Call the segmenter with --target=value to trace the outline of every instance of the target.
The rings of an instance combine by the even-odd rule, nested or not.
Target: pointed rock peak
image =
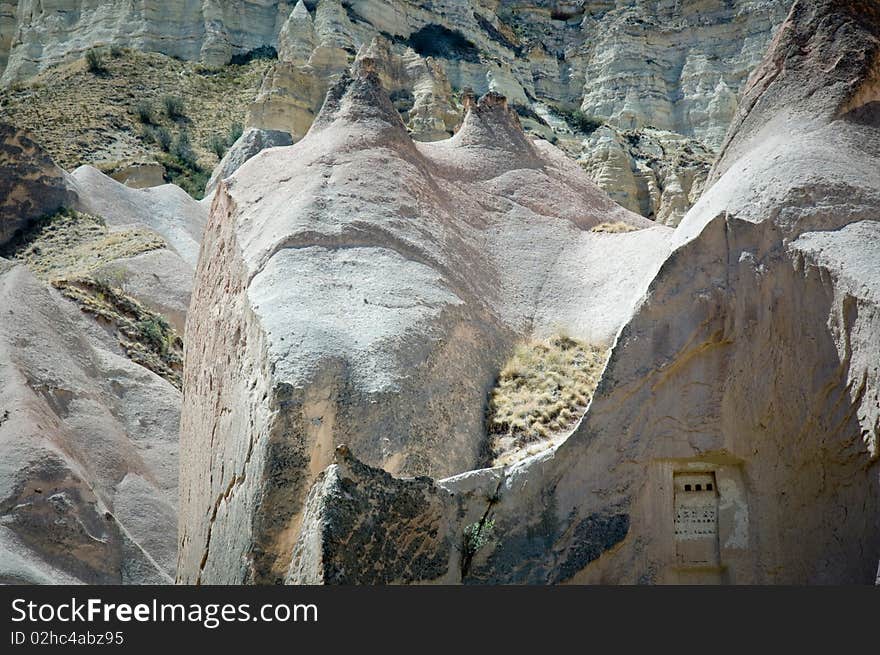
[[[279,59],[283,61],[298,64],[303,64],[307,62],[317,43],[317,38],[312,19],[303,0],[299,0],[281,30],[279,37]]]
[[[344,73],[336,83],[332,85],[328,92],[323,105],[313,125],[313,129],[323,129],[333,123],[340,121],[358,125],[377,133],[383,133],[386,138],[393,137],[411,142],[405,126],[398,112],[393,105],[387,92],[384,88],[379,77],[377,60],[368,56],[361,56],[355,62],[350,72]]]
[[[478,100],[472,92],[465,92],[463,99],[465,114],[461,125],[454,138],[459,145],[474,145],[499,150],[534,153],[534,149],[530,140],[525,134],[516,112],[509,108],[506,97],[495,92],[488,92]]]
[[[780,27],[762,63],[755,69],[744,90],[738,113],[734,119],[713,176],[714,180],[729,166],[741,150],[744,143],[760,132],[772,119],[783,118],[796,129],[808,129],[810,125],[824,125],[865,104],[880,99],[880,4],[873,0],[796,0],[786,20]]]

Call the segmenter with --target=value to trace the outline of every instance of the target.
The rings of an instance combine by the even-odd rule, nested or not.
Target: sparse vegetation
[[[153,106],[149,101],[140,101],[136,107],[136,114],[140,122],[146,125],[153,125],[155,122],[155,116]]]
[[[15,260],[25,265],[38,277],[46,281],[79,306],[81,310],[114,327],[120,344],[131,359],[162,376],[179,387],[182,364],[182,341],[164,317],[147,309],[126,293],[127,274],[124,267],[113,265],[115,261],[165,247],[164,239],[146,229],[134,229],[111,232],[100,218],[70,210],[64,210],[34,223],[31,227],[0,249],[0,256]]]
[[[163,152],[169,152],[170,150],[173,138],[170,130],[163,126],[160,126],[155,129],[154,133],[155,141]]]
[[[185,117],[185,103],[181,97],[173,95],[165,95],[162,99],[162,103],[166,116],[173,121],[179,120]]]
[[[204,190],[210,177],[210,173],[199,164],[191,145],[187,131],[181,131],[178,135],[169,154],[160,156],[159,161],[166,169],[165,180],[179,186],[196,199],[201,199],[204,195]]]
[[[573,129],[587,135],[591,134],[604,123],[600,120],[586,114],[580,110],[570,110],[556,109],[555,112],[566,121],[567,124]]]
[[[82,311],[115,328],[118,341],[128,357],[133,361],[165,378],[177,388],[181,388],[182,355],[183,342],[164,317],[148,309],[120,290],[107,285],[91,276],[86,275],[74,278],[53,280],[52,285],[63,295],[77,304]]]
[[[39,277],[48,281],[90,274],[114,260],[165,247],[165,241],[156,234],[144,229],[134,229],[111,232],[100,218],[71,210],[63,210],[55,214],[34,222],[28,230],[20,234],[0,250],[0,256],[24,263]]]
[[[539,452],[534,446],[551,446],[555,438],[565,435],[581,417],[591,399],[607,357],[606,351],[596,346],[562,335],[545,340],[529,342],[518,347],[501,372],[489,402],[488,425],[493,457],[496,464],[505,464],[524,454]]]
[[[182,164],[188,167],[192,167],[196,165],[197,159],[192,147],[188,132],[185,130],[180,130],[173,144],[171,152]]]
[[[611,233],[613,234],[626,233],[639,230],[640,228],[621,221],[617,221],[615,222],[604,222],[592,228],[590,231],[600,233]]]
[[[236,142],[242,135],[244,130],[242,123],[238,122],[233,122],[230,127],[228,138],[228,145],[230,146]]]
[[[211,151],[216,155],[218,159],[222,159],[228,147],[227,140],[217,135],[213,135],[209,140],[208,146]]]
[[[264,45],[257,48],[252,49],[244,53],[237,54],[232,56],[230,61],[230,65],[241,66],[256,60],[276,60],[278,56],[277,50],[273,47],[268,45]]]
[[[248,107],[258,91],[263,74],[272,62],[260,58],[244,66],[219,66],[206,75],[197,72],[201,65],[195,62],[178,61],[168,56],[122,48],[119,58],[107,46],[100,48],[107,74],[94,74],[88,71],[85,60],[74,66],[67,64],[50,67],[24,83],[10,85],[0,90],[3,120],[40,135],[40,141],[59,165],[69,171],[85,163],[106,171],[109,164],[121,168],[132,164],[163,163],[180,128],[185,127],[189,134],[192,150],[202,167],[209,168],[216,163],[215,153],[209,148],[212,135],[237,138],[230,126],[243,124]],[[183,102],[185,117],[176,121],[167,117],[162,99],[166,96],[178,97]],[[148,113],[139,111],[139,104],[152,109],[152,122],[145,122]]]
[[[104,65],[102,54],[98,49],[92,48],[86,52],[85,56],[87,68],[92,74],[102,74],[106,73],[106,68]]]

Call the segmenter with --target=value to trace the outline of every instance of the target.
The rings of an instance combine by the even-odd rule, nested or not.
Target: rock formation
[[[548,310],[563,327],[583,330],[589,319],[566,320],[542,290],[535,296],[521,282],[546,266],[540,249],[531,259],[510,245],[522,235],[543,244],[515,218],[529,208],[535,227],[572,202],[555,191],[546,196],[521,176],[564,175],[566,167],[547,145],[526,142],[494,95],[469,106],[465,124],[452,140],[412,146],[368,72],[335,88],[311,131],[298,145],[273,156],[295,155],[304,167],[318,142],[327,167],[309,209],[291,207],[280,184],[274,194],[254,188],[260,173],[282,168],[293,186],[296,174],[259,155],[221,188],[199,272],[191,337],[208,346],[186,355],[191,366],[183,422],[185,451],[206,455],[183,459],[181,582],[287,582],[646,583],[870,583],[875,580],[880,542],[880,372],[878,361],[880,262],[880,121],[877,76],[880,48],[880,9],[862,0],[797,1],[749,85],[707,192],[672,236],[673,251],[654,274],[652,265],[630,279],[628,288],[640,294],[645,276],[653,278],[635,310],[609,323],[614,348],[590,407],[572,435],[559,446],[509,467],[470,471],[438,482],[396,478],[357,459],[395,474],[442,474],[456,464],[423,449],[430,466],[419,470],[406,455],[399,467],[369,445],[384,437],[399,438],[396,453],[413,447],[420,433],[414,419],[393,420],[415,404],[430,414],[434,398],[413,363],[395,378],[389,359],[411,355],[414,343],[369,308],[372,301],[399,308],[416,300],[419,340],[438,338],[459,379],[488,380],[493,354],[550,320],[530,322]],[[357,249],[378,246],[371,233],[393,248],[395,274],[359,277],[384,281],[371,289],[340,272],[384,265],[379,251],[359,261]],[[345,393],[334,392],[326,371],[303,354],[319,341],[331,344],[335,378],[351,380]],[[484,308],[483,333],[458,333],[443,315]],[[477,261],[448,237],[429,241],[449,220],[464,246],[472,229],[483,236]],[[310,311],[305,291],[287,291],[291,277],[326,288],[322,313]],[[432,415],[438,438],[461,453],[463,429]],[[344,339],[326,307],[345,307],[348,325],[371,326]],[[391,381],[368,412],[352,413],[365,389]],[[447,219],[438,200],[456,188],[471,189]],[[255,354],[209,367],[239,339]],[[326,320],[319,326],[290,327],[290,307]],[[207,310],[221,301],[247,319],[242,327]],[[364,530],[369,524],[388,536],[388,551],[376,551]],[[382,170],[395,172],[399,193],[382,199]],[[248,412],[227,388],[246,389],[256,379]],[[357,162],[374,158],[369,187],[361,185]],[[308,394],[320,385],[323,407],[309,408]],[[375,414],[385,414],[382,430],[366,440]],[[397,336],[367,343],[373,329]],[[443,266],[449,253],[463,257],[455,267]],[[457,395],[458,418],[472,406]],[[330,464],[332,445],[347,442]],[[491,210],[504,211],[502,231]],[[571,250],[562,247],[554,256],[563,262]],[[506,208],[487,189],[510,199]],[[666,250],[655,237],[651,253]],[[648,235],[646,230],[605,238]],[[571,216],[572,227],[589,223]]]
[[[239,3],[226,0],[185,0],[181,2],[152,2],[122,3],[105,0],[62,0],[49,3],[36,0],[21,0],[16,7],[9,3],[0,3],[0,65],[4,83],[30,76],[50,65],[81,56],[94,46],[121,46],[162,53],[190,60],[199,59],[210,65],[226,64],[232,56],[273,44],[293,5],[284,1],[245,0]]]
[[[179,380],[179,344],[171,343],[174,327],[182,333],[206,208],[172,185],[145,190],[129,189],[88,166],[66,174],[26,134],[4,127],[4,156],[0,182],[7,193],[2,225],[10,231],[9,219],[17,220],[16,229],[0,247],[0,423],[0,579],[7,583],[169,583],[173,578],[176,555],[177,471],[180,393],[173,383]]]
[[[26,228],[31,221],[54,212],[72,201],[74,197],[62,170],[58,168],[41,147],[22,131],[0,122],[0,246],[4,245],[19,231]]]
[[[0,64],[8,57],[3,84],[24,79],[51,65],[81,56],[91,47],[128,46],[218,66],[258,48],[278,56],[249,112],[248,126],[290,132],[296,140],[307,132],[329,88],[361,51],[376,59],[382,80],[416,140],[437,140],[451,136],[463,112],[462,95],[469,90],[479,95],[492,91],[505,95],[523,118],[527,129],[554,141],[586,167],[602,187],[624,201],[625,206],[674,226],[698,196],[708,166],[700,155],[717,149],[738,106],[738,93],[788,9],[788,0],[689,0],[673,3],[650,0],[604,0],[570,3],[481,0],[394,0],[300,0],[296,2],[189,0],[171,7],[161,3],[122,4],[99,0],[66,0],[51,4],[27,2],[0,11]],[[578,126],[583,118],[588,126],[604,123],[611,135],[599,143]],[[628,146],[622,145],[631,130],[642,134]]]
[[[309,133],[293,147],[267,150],[252,158],[218,188],[204,242],[187,333],[182,431],[181,582],[265,582],[284,579],[300,528],[304,497],[316,475],[332,461],[333,448],[346,442],[356,457],[396,474],[448,475],[480,464],[485,448],[484,405],[499,365],[519,336],[568,330],[580,338],[607,345],[639,294],[639,279],[647,280],[665,255],[668,231],[614,204],[590,182],[579,166],[545,141],[529,140],[503,97],[466,98],[467,113],[461,128],[450,140],[414,143],[383,87],[374,60],[363,59],[353,77],[345,76],[334,86]],[[593,234],[589,228],[614,219],[644,229],[623,234]]]
[[[206,196],[210,196],[216,188],[220,181],[230,176],[248,160],[266,148],[293,145],[293,140],[288,132],[251,128],[243,133],[241,137],[230,147],[214,171],[206,187]]]

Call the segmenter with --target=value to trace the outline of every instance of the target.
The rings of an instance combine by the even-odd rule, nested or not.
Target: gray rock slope
[[[365,59],[329,92],[324,108],[307,135],[293,147],[264,150],[218,187],[199,263],[188,325],[182,424],[180,581],[185,582],[266,582],[284,579],[301,525],[303,499],[314,478],[332,461],[334,447],[346,442],[357,457],[396,474],[448,475],[477,466],[483,458],[485,398],[499,367],[519,338],[567,330],[577,337],[608,344],[665,255],[670,231],[621,208],[595,187],[577,165],[547,142],[528,139],[504,98],[494,94],[467,100],[468,111],[461,129],[448,141],[414,143],[384,90],[372,59]],[[646,228],[625,234],[598,234],[589,229],[609,220]]]
[[[80,310],[35,278],[23,267],[1,260],[0,271],[0,463],[0,580],[7,583],[169,583],[174,569],[177,472],[179,392],[161,378],[124,357],[117,343]]]
[[[167,584],[173,580],[175,566],[180,392],[170,382],[128,358],[112,324],[87,312],[25,266],[0,257],[0,581],[7,583]],[[105,245],[136,231],[162,237],[163,247],[106,261],[84,253],[81,261],[71,261],[70,274],[101,276],[106,269],[125,279],[125,293],[165,316],[182,333],[185,322],[195,260],[207,209],[172,185],[146,190],[130,189],[86,166],[69,175],[60,169],[28,138],[16,133],[7,144],[14,154],[0,171],[0,183],[13,190],[5,205],[16,202],[17,229],[26,231],[63,206],[100,217],[107,230]]]
[[[570,438],[554,450],[508,468],[472,471],[432,484],[392,478],[353,462],[345,449],[317,480],[303,512],[311,529],[294,544],[287,582],[458,581],[473,583],[874,583],[880,551],[880,372],[877,358],[880,329],[880,226],[875,209],[880,205],[880,113],[876,73],[880,59],[880,11],[874,2],[795,2],[794,7],[744,96],[750,100],[731,132],[711,187],[673,235],[674,248],[653,279],[631,319],[620,329],[609,361],[588,412]],[[376,557],[365,525],[373,525],[398,548]],[[423,548],[422,567],[409,566],[402,555]],[[409,535],[400,535],[395,526],[408,525]]]

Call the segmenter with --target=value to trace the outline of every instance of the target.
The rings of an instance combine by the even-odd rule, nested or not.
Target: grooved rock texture
[[[664,153],[657,167],[654,139],[619,150],[609,165],[607,144],[598,145],[564,117],[576,109],[589,119],[607,124],[618,140],[623,132],[657,129],[691,141],[694,150],[717,150],[737,109],[740,90],[788,10],[789,0],[591,0],[575,3],[509,0],[325,0],[274,1],[188,0],[176,3],[120,3],[107,0],[56,0],[0,5],[0,66],[8,58],[3,83],[26,78],[47,66],[79,56],[92,46],[125,45],[218,65],[259,46],[275,46],[279,55],[249,113],[248,126],[290,132],[296,140],[307,132],[329,88],[360,51],[380,61],[380,75],[410,131],[418,140],[438,140],[450,136],[462,117],[464,92],[504,94],[520,114],[527,129],[554,141],[584,163],[597,182],[631,208],[676,225],[700,190],[692,191],[692,161],[681,162],[677,152]]]
[[[188,326],[182,437],[179,581],[208,583],[275,582],[287,578],[293,548],[301,536],[305,496],[316,476],[332,462],[333,448],[345,442],[358,459],[398,475],[449,475],[478,466],[485,457],[484,407],[497,370],[519,338],[567,330],[579,338],[608,344],[667,252],[669,231],[616,205],[591,183],[580,167],[545,141],[531,141],[502,96],[465,97],[467,112],[461,129],[450,140],[414,143],[382,85],[376,61],[367,58],[333,87],[309,133],[293,147],[267,150],[251,159],[218,187],[201,254]],[[598,234],[589,228],[616,220],[641,229],[625,234]]]
[[[63,206],[71,204],[75,196],[63,171],[57,167],[47,153],[24,132],[6,124],[0,123],[0,246],[4,245],[19,231],[26,228],[32,221],[53,213]]]
[[[0,3],[0,62],[4,84],[30,76],[50,65],[81,56],[91,47],[115,45],[162,53],[190,60],[199,59],[210,65],[226,64],[233,55],[275,43],[280,29],[293,7],[292,3],[275,0],[180,0],[175,2],[96,0],[21,0],[16,7],[11,3]]]
[[[631,319],[618,331],[608,364],[587,412],[567,442],[508,468],[475,471],[435,483],[434,488],[449,490],[445,511],[457,506],[455,525],[440,524],[444,534],[472,535],[474,522],[492,530],[460,572],[460,581],[474,583],[873,583],[880,545],[880,301],[880,120],[876,76],[880,38],[880,12],[875,2],[822,0],[796,3],[747,91],[748,105],[731,133],[713,183],[673,234],[674,249],[655,275]],[[310,496],[321,500],[324,517],[346,516],[347,525],[382,524],[390,502],[349,505],[327,485],[329,471]],[[351,536],[337,519],[310,568],[299,558],[296,570],[320,570],[325,581],[343,573],[367,578],[375,572],[350,569],[331,557]],[[407,522],[418,527],[445,514],[433,506]],[[443,579],[430,570],[425,581]]]
[[[175,557],[179,392],[162,378],[126,358],[115,339],[78,308],[32,276],[23,266],[14,266],[0,258],[0,473],[0,582],[9,583],[165,584],[172,581]]]

